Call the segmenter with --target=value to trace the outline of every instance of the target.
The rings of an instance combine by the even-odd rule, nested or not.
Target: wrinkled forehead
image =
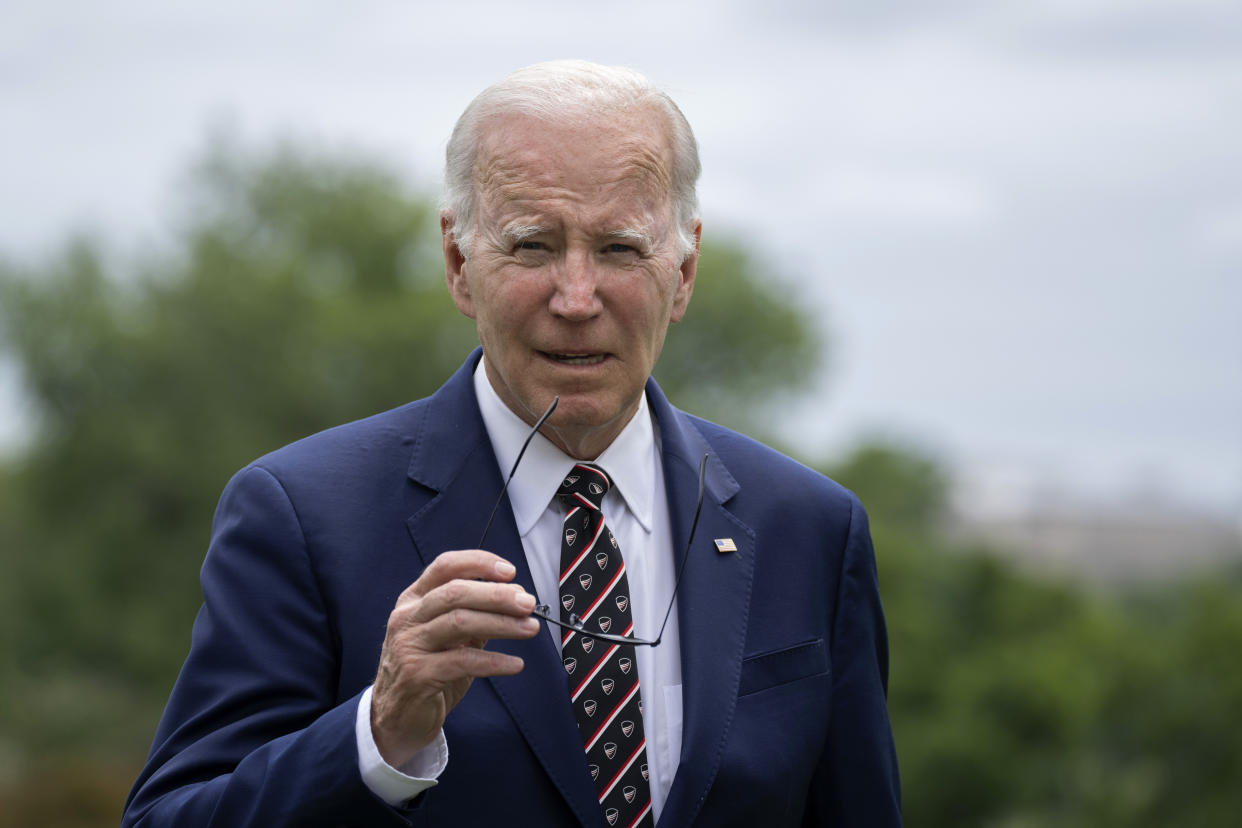
[[[608,202],[631,201],[642,202],[649,209],[666,206],[671,200],[673,151],[664,121],[651,107],[638,110],[549,119],[514,112],[490,117],[481,122],[479,148],[473,175],[476,194],[482,204],[493,207],[512,202],[563,195],[596,202],[596,207],[606,207]]]

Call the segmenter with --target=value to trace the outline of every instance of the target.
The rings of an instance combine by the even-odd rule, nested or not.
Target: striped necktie
[[[633,645],[606,642],[571,630],[562,630],[562,659],[569,678],[571,700],[584,746],[588,768],[595,783],[601,808],[608,826],[653,826],[638,671]],[[596,465],[581,463],[574,466],[556,494],[567,513],[563,524],[559,586],[562,620],[569,624],[571,613],[578,615],[586,629],[621,635],[633,634],[633,625],[625,563],[614,537],[605,524],[600,506],[613,481]]]

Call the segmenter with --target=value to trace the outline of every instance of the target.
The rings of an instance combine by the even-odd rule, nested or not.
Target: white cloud
[[[1224,249],[1242,252],[1242,203],[1229,207],[1224,207],[1204,213],[1195,224],[1195,235],[1198,241],[1211,249]]]
[[[895,223],[924,227],[963,226],[978,227],[996,214],[995,199],[980,182],[965,176],[944,171],[854,166],[841,166],[827,170],[820,176],[811,199],[822,213],[851,222],[873,222],[891,226]]]

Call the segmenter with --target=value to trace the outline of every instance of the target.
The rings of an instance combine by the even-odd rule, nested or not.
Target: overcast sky
[[[180,173],[203,151],[209,127],[226,121],[250,146],[289,136],[381,154],[429,187],[438,183],[443,145],[455,117],[476,92],[509,70],[540,60],[571,56],[638,67],[670,91],[694,124],[702,149],[705,235],[728,235],[759,251],[765,268],[824,320],[831,352],[815,395],[786,425],[810,453],[841,451],[864,435],[879,433],[914,442],[952,462],[978,510],[1009,508],[1034,498],[1089,503],[1139,496],[1167,498],[1228,515],[1242,515],[1242,4],[1234,0],[1067,0],[959,2],[635,2],[609,5],[550,2],[192,2],[45,0],[0,10],[0,252],[33,259],[48,252],[73,228],[86,226],[135,246],[167,229]],[[0,436],[19,433],[10,375],[0,382]]]

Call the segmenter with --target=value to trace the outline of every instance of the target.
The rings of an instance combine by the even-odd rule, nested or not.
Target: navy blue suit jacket
[[[307,438],[255,461],[236,475],[222,494],[202,575],[204,602],[194,626],[191,649],[160,723],[148,762],[127,801],[124,826],[549,825],[605,826],[581,747],[559,654],[549,636],[489,644],[526,660],[518,676],[476,680],[444,724],[451,759],[439,783],[406,808],[392,808],[370,793],[360,779],[354,733],[358,697],[374,678],[388,615],[399,593],[442,551],[473,547],[502,482],[470,381],[479,351],[433,397]],[[658,426],[676,554],[683,548],[697,492],[697,466],[707,452],[706,497],[678,601],[684,698],[684,745],[660,826],[850,825],[878,828],[900,824],[897,768],[886,708],[887,648],[867,519],[856,498],[837,484],[750,439],[672,408],[652,380],[646,388]],[[489,534],[490,549],[512,561],[526,590],[535,591],[511,513],[504,507]],[[718,554],[713,538],[733,538],[737,553]]]

